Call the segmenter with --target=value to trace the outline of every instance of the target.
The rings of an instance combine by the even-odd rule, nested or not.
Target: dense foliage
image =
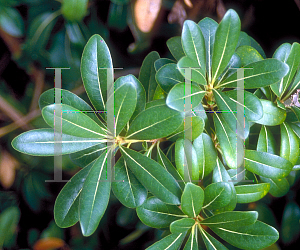
[[[63,110],[61,117],[62,140],[60,153],[69,154],[74,163],[83,167],[63,188],[57,198],[54,209],[55,222],[61,227],[70,227],[79,221],[83,235],[88,236],[95,232],[109,202],[111,190],[124,206],[135,209],[140,220],[148,226],[167,230],[166,236],[147,249],[177,249],[182,245],[186,249],[197,249],[203,247],[210,249],[226,249],[223,240],[240,249],[262,249],[276,242],[279,236],[276,229],[258,220],[257,211],[234,211],[238,203],[256,202],[269,192],[276,197],[285,195],[289,189],[291,171],[299,170],[300,111],[298,107],[286,105],[286,101],[300,84],[300,47],[298,43],[281,45],[271,58],[267,59],[260,45],[252,38],[240,30],[240,19],[235,11],[229,10],[219,24],[208,17],[197,23],[185,20],[181,37],[174,37],[168,40],[167,45],[174,59],[161,58],[157,52],[152,52],[144,59],[138,79],[132,75],[123,76],[113,82],[113,64],[109,49],[101,36],[95,35],[90,38],[84,49],[81,60],[81,75],[84,86],[93,108],[81,98],[67,90],[51,89],[41,95],[39,103],[44,120],[51,128],[33,130],[23,133],[12,141],[13,147],[23,153],[40,156],[55,156],[54,124],[60,117],[55,110]],[[53,103],[53,96],[59,90],[62,97],[62,104]],[[244,114],[243,124],[239,124],[238,109]],[[236,86],[242,80],[244,84],[241,103],[241,89]],[[237,147],[242,147],[242,159],[238,153]],[[112,167],[110,162],[115,157],[115,162]],[[240,77],[240,68],[245,76]]]

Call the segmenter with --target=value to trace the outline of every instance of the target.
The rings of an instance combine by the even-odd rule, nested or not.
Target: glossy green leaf
[[[159,69],[165,65],[172,63],[172,64],[176,64],[176,62],[170,59],[166,58],[161,58],[157,60],[156,60],[154,64],[155,70],[158,71]]]
[[[295,134],[298,138],[299,140],[300,138],[300,127],[299,126],[292,123],[288,123],[291,128]]]
[[[201,234],[203,240],[205,244],[207,250],[216,250],[214,249],[223,250],[228,250],[227,248],[212,236],[204,230],[203,230],[200,225],[199,227]]]
[[[277,147],[275,139],[272,133],[268,127],[264,125],[261,128],[258,139],[257,146],[257,151],[266,152],[272,154],[276,154],[276,147]]]
[[[263,58],[267,58],[266,57],[265,53],[260,45],[256,40],[249,36],[250,40],[250,45],[254,48],[261,54]]]
[[[237,203],[249,203],[254,202],[261,199],[262,198],[267,194],[270,189],[270,184],[268,183],[261,183],[259,184],[255,184],[245,185],[235,186],[236,191],[237,195]]]
[[[59,227],[66,228],[71,226],[78,222],[79,218],[79,198],[85,181],[88,174],[90,170],[94,163],[91,163],[78,172],[71,178],[69,182],[67,182],[60,192],[56,199],[54,207],[54,218],[56,223]]]
[[[116,89],[114,93],[114,97],[109,97],[107,101],[107,105],[114,105],[114,128],[115,132],[114,133],[116,136],[119,135],[127,123],[130,119],[135,110],[137,101],[137,93],[135,88],[134,85],[129,82],[126,82]]]
[[[279,239],[279,235],[276,229],[260,221],[256,221],[254,224],[242,227],[233,227],[229,230],[221,227],[212,229],[215,233],[223,239],[228,242],[232,245],[242,249],[247,249],[251,250],[262,249],[274,243]]]
[[[300,83],[300,70],[298,70],[295,75],[289,88],[288,87],[287,95],[286,93],[284,99],[285,97],[285,99],[290,97],[292,93],[293,94],[296,90],[297,88],[298,90]]]
[[[232,197],[232,190],[230,185],[226,182],[216,182],[218,183],[213,183],[207,186],[204,191],[204,204],[203,208],[206,208],[212,210],[224,207],[225,206],[229,203]]]
[[[166,104],[171,108],[178,111],[184,112],[187,108],[186,106],[185,108],[186,98],[191,98],[191,108],[198,106],[201,102],[206,92],[206,91],[202,90],[198,85],[194,84],[178,83],[172,88],[168,94],[166,101]],[[185,93],[186,88],[190,88],[191,90],[190,89],[191,94],[187,95]]]
[[[184,77],[183,76],[177,68],[177,65],[173,63],[169,63],[161,67],[157,72],[155,77],[157,82],[163,90],[167,93],[172,89],[172,87],[179,83],[181,83],[185,81]]]
[[[258,217],[258,213],[255,211],[239,212],[241,211],[231,211],[229,212],[225,212],[217,214],[201,221],[200,224],[205,225],[212,228],[217,227],[221,227],[225,229],[229,229],[233,226],[236,227],[240,227],[249,225],[254,224]]]
[[[49,126],[54,127],[55,123],[54,124],[55,119],[61,119],[61,125],[62,133],[80,137],[91,138],[99,138],[97,139],[103,138],[107,135],[106,131],[102,128],[93,120],[88,116],[80,111],[79,111],[68,105],[62,104],[53,104],[43,108],[42,113],[44,119]],[[60,110],[62,112],[60,115],[55,113],[56,110]]]
[[[186,56],[184,57],[183,57],[178,61],[177,65],[180,72],[185,78],[185,79],[190,80],[201,85],[207,85],[205,73],[201,68],[199,68],[198,62],[193,60],[190,58]]]
[[[202,179],[208,175],[210,173],[211,173],[216,165],[217,153],[212,140],[206,133],[202,133],[201,135],[194,140],[193,145],[198,159],[199,169],[200,179]]]
[[[142,64],[139,75],[139,80],[142,84],[146,92],[146,98],[147,102],[148,102],[154,99],[153,98],[157,84],[155,77],[156,73],[154,65],[155,61],[159,59],[160,58],[159,54],[155,51],[151,51],[145,58]]]
[[[259,99],[253,94],[247,91],[244,91],[244,103],[241,103],[237,101],[237,94],[238,94],[237,90],[230,90],[232,91],[227,91],[225,92],[226,96],[230,98],[230,100],[237,104],[235,106],[239,105],[244,107],[244,113],[246,118],[250,121],[255,121],[263,117],[263,108],[261,103]]]
[[[174,221],[179,220],[177,219],[187,218],[187,216],[183,214],[183,212],[176,206],[167,204],[155,197],[150,197],[140,206],[136,209],[138,217],[145,225],[156,228],[164,228],[169,227],[170,224]]]
[[[197,217],[200,212],[203,205],[204,199],[204,193],[203,189],[199,186],[190,182],[186,184],[186,185],[181,198],[181,207],[182,211],[190,217],[195,218]]]
[[[121,147],[121,152],[128,166],[139,181],[154,195],[163,201],[170,204],[180,204],[180,198],[182,192],[177,182],[167,170],[155,161],[133,150]]]
[[[169,135],[175,131],[181,124],[183,120],[183,113],[173,110],[164,105],[165,106],[155,106],[147,109],[143,111],[133,120],[127,133],[126,137],[132,139],[148,140],[161,138]]]
[[[234,52],[238,42],[240,31],[241,24],[239,18],[237,14],[234,10],[231,9],[226,12],[216,31],[212,57],[212,81],[214,82],[222,73],[227,66]]]
[[[232,183],[231,178],[227,171],[222,163],[218,157],[217,159],[217,163],[214,169],[213,170],[212,182],[214,183],[221,182],[228,182],[229,186],[230,185],[232,193],[232,196],[230,202],[225,206],[219,209],[216,209],[215,212],[227,211],[231,211],[235,209],[237,201],[236,193],[233,182]]]
[[[175,159],[176,167],[178,171],[185,181],[198,181],[199,179],[199,167],[197,155],[192,143],[189,140],[185,139],[179,139],[176,141],[175,148]]]
[[[248,65],[248,64],[263,60],[263,58],[256,49],[250,46],[246,45],[239,47],[236,51],[236,52],[241,59],[242,66]]]
[[[56,152],[55,150],[57,142],[55,139],[55,134],[53,129],[36,129],[23,133],[17,137],[12,141],[12,146],[17,150],[23,153],[31,155],[42,156],[51,156],[59,154],[68,154],[80,151],[96,145],[98,145],[104,142],[102,139],[93,139],[74,136],[71,135],[61,134],[61,152]]]
[[[103,216],[109,201],[111,184],[111,180],[107,179],[107,152],[104,152],[93,164],[89,172],[83,185],[79,200],[79,218],[80,222],[81,230],[84,236],[89,236],[94,233],[97,228],[100,221]]]
[[[201,30],[199,26],[194,22],[190,20],[186,20],[183,25],[182,33],[182,37],[181,35],[183,49],[186,55],[187,56],[194,61],[197,62],[199,68],[203,75],[207,71],[205,70],[206,66],[206,58],[205,43],[203,35]]]
[[[281,132],[280,154],[281,157],[285,159],[290,161],[293,165],[295,165],[298,159],[299,153],[299,142],[297,137],[291,128],[287,123],[283,122],[280,126]]]
[[[218,106],[219,109],[222,113],[221,117],[222,116],[232,131],[236,131],[238,136],[243,139],[247,138],[249,134],[249,127],[248,122],[245,118],[241,120],[239,119],[238,121],[237,116],[238,118],[237,113],[238,108],[236,103],[225,94],[220,91],[217,90],[213,90],[214,97]],[[239,128],[244,128],[241,134],[239,130],[237,131],[237,126],[241,127]],[[244,113],[241,109],[240,111]]]
[[[174,37],[173,37],[168,40],[167,40],[166,44],[174,58],[178,61],[184,56],[185,56],[185,54],[182,47],[181,38],[180,36],[176,36]]]
[[[194,226],[193,226],[189,237],[186,243],[185,242],[185,246],[183,250],[196,250],[200,249],[198,247],[198,237],[197,232],[198,232],[196,227]]]
[[[108,86],[111,86],[113,82],[113,67],[111,55],[107,45],[101,36],[94,34],[89,40],[86,45],[82,54],[81,65],[81,74],[83,83],[88,96],[95,109],[98,111],[104,111],[107,97],[107,92]]]
[[[64,104],[68,105],[72,107],[77,110],[81,111],[95,121],[101,125],[101,123],[97,116],[95,111],[91,108],[91,106],[78,96],[71,92],[67,90],[63,89],[54,88],[48,90],[41,94],[40,98],[39,99],[39,106],[41,110],[45,107],[49,105],[55,104],[54,101],[55,95],[57,92],[55,91],[59,91],[61,96],[61,103]]]
[[[161,240],[155,243],[146,249],[147,250],[158,250],[162,249],[175,250],[179,249],[185,236],[185,233],[177,233],[175,234],[171,234],[167,236]]]
[[[237,45],[237,49],[239,49],[239,47],[246,46],[250,46],[251,44],[250,38],[247,34],[247,33],[241,31],[239,37],[238,43]]]
[[[198,116],[195,116],[191,117],[191,126],[187,126],[187,121],[184,121],[181,125],[175,132],[166,138],[171,141],[175,141],[178,139],[182,139],[186,137],[188,134],[189,136],[191,135],[192,140],[193,140],[200,136],[200,135],[203,131],[205,124],[204,120],[200,117]],[[186,125],[186,129],[185,127]]]
[[[295,241],[299,238],[300,232],[299,222],[300,220],[300,208],[296,202],[289,202],[285,207],[284,209],[282,221],[281,234],[281,238],[284,243],[286,245],[291,243]]]
[[[237,136],[236,135],[235,131],[232,131],[227,123],[222,116],[216,113],[215,113],[213,119],[214,117],[214,122],[216,130],[216,134],[222,150],[224,155],[223,155],[226,161],[227,165],[231,168],[235,169],[240,166],[243,162],[237,162],[237,140],[243,140]],[[240,142],[239,142],[240,145],[244,143]]]
[[[281,124],[285,120],[286,116],[286,111],[279,108],[272,102],[268,100],[264,100],[262,99],[260,100],[263,107],[263,116],[261,119],[254,121],[257,123],[264,125],[273,126]]]
[[[174,221],[170,224],[170,229],[171,233],[183,233],[187,231],[195,224],[195,220],[191,218],[184,218],[182,219],[181,219]]]
[[[0,233],[1,231],[0,238],[0,247],[2,248],[5,243],[10,240],[17,231],[17,227],[20,219],[20,211],[18,207],[14,206],[11,206],[7,208],[0,214]]]
[[[81,167],[85,167],[86,166],[90,163],[98,158],[102,153],[102,152],[108,148],[106,144],[103,144],[101,143],[83,150],[70,154],[70,158],[72,161],[72,162]]]
[[[123,205],[127,207],[134,208],[139,206],[143,204],[147,197],[147,190],[137,179],[127,165],[122,156],[115,165],[114,168],[114,179],[112,183],[112,190],[117,198]]]
[[[133,85],[134,85],[137,95],[137,99],[136,106],[135,110],[132,116],[131,115],[131,120],[135,117],[142,111],[145,109],[146,101],[146,93],[144,88],[140,81],[133,75],[129,74],[130,75],[120,77],[116,80],[115,85],[115,87],[116,89],[125,83],[130,83]]]
[[[233,87],[233,88],[237,86],[237,81],[244,80],[244,89],[251,89],[263,87],[270,85],[277,82],[288,73],[289,68],[288,65],[276,59],[265,59],[260,61],[259,61],[245,65],[246,70],[244,70],[244,78],[240,79],[237,78],[237,73],[232,74],[230,77],[226,78],[223,82],[219,84],[219,87]]]
[[[198,23],[198,24],[203,34],[205,42],[206,52],[206,72],[207,70],[209,76],[209,80],[211,80],[211,63],[212,53],[214,45],[215,39],[215,35],[218,25],[218,23],[212,19],[207,17],[203,19]]]
[[[185,185],[185,183],[182,177],[177,170],[170,161],[159,147],[159,144],[157,144],[157,162],[165,168],[175,179],[178,183],[182,191],[184,189]]]
[[[270,188],[269,192],[272,196],[277,197],[281,197],[285,195],[286,195],[289,190],[290,185],[286,178],[278,179],[272,179],[260,176],[260,178],[263,182],[268,183],[270,184]]]
[[[24,34],[24,23],[22,18],[20,14],[17,9],[8,7],[2,5],[1,7],[0,14],[0,25],[1,29],[11,36],[16,37],[22,37]]]
[[[287,176],[290,172],[293,167],[292,163],[285,159],[276,155],[271,154],[264,152],[260,152],[253,150],[245,150],[245,168],[250,171],[261,176],[269,178],[280,179]]]
[[[88,0],[64,0],[62,3],[61,11],[64,17],[65,18],[70,21],[73,22],[80,22],[84,18],[87,13],[88,4]]]

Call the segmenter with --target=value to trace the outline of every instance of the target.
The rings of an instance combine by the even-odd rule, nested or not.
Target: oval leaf
[[[187,231],[195,224],[195,220],[191,218],[184,218],[182,219],[181,219],[174,221],[170,224],[170,229],[171,233],[183,233]]]
[[[297,137],[290,126],[286,123],[284,122],[280,125],[281,133],[280,152],[280,156],[285,159],[290,161],[293,165],[295,165],[298,159],[299,153],[299,142]]]
[[[268,183],[261,183],[259,184],[255,184],[245,185],[235,186],[236,191],[237,195],[237,203],[249,203],[254,202],[261,199],[262,198],[267,194],[270,188],[270,184]]]
[[[181,205],[182,211],[190,217],[195,218],[197,217],[200,212],[203,205],[204,199],[204,192],[202,188],[192,183],[187,183],[183,192],[181,199]]]
[[[204,201],[203,208],[206,208],[212,210],[224,207],[225,206],[230,202],[232,196],[232,192],[231,188],[229,184],[225,182],[220,182],[216,183],[213,183],[207,186],[204,191],[204,195],[205,197]]]

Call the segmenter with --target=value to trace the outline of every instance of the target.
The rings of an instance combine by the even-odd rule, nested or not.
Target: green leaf
[[[245,168],[250,171],[261,176],[269,178],[280,179],[284,177],[289,176],[288,175],[293,167],[292,163],[285,159],[276,155],[271,154],[264,152],[260,152],[253,150],[245,150]]]
[[[133,120],[127,133],[126,137],[132,139],[147,140],[156,139],[168,136],[176,130],[181,124],[183,120],[183,113],[170,109],[165,105],[160,106],[155,106],[147,109],[143,111]]]
[[[5,31],[8,34],[14,37],[22,37],[24,34],[24,23],[22,18],[19,12],[14,8],[6,7],[2,5],[1,7],[0,14],[0,26],[4,32]]]
[[[178,171],[185,181],[198,181],[199,179],[199,168],[198,161],[195,149],[194,148],[192,143],[187,139],[179,139],[176,141],[175,148],[175,159],[176,167]]]
[[[281,137],[280,152],[280,156],[285,159],[290,161],[293,165],[295,165],[298,159],[299,153],[299,142],[297,137],[290,126],[286,123],[284,122],[280,125],[281,133]]]
[[[181,207],[182,211],[190,217],[195,218],[197,217],[201,210],[203,205],[204,199],[204,193],[203,189],[199,186],[189,182],[186,185],[181,198]]]
[[[199,26],[194,22],[190,20],[186,20],[183,25],[182,34],[181,39],[182,37],[182,43],[183,49],[185,53],[191,60],[195,61],[200,69],[201,73],[205,75],[206,69],[205,71],[206,65],[206,58],[205,43],[203,35],[201,30]]]
[[[238,158],[237,157],[237,140],[242,140],[240,137],[236,136],[236,133],[232,131],[227,123],[222,116],[216,113],[213,115],[216,132],[216,134],[221,148],[224,155],[223,155],[226,161],[227,165],[231,168],[235,169],[239,167],[242,163],[243,162],[237,162]],[[239,142],[239,146],[240,145],[244,144],[241,142]]]
[[[114,105],[114,128],[115,132],[114,133],[116,136],[119,135],[127,123],[130,119],[135,110],[137,101],[137,95],[136,90],[134,86],[131,82],[126,82],[116,89],[113,97],[109,97],[107,101],[107,105]]]
[[[263,117],[260,119],[255,121],[255,122],[263,125],[274,126],[283,123],[286,117],[286,111],[282,109],[277,107],[274,103],[268,100],[264,100],[262,99],[260,100],[263,107]]]
[[[218,157],[217,159],[217,163],[214,169],[213,170],[212,182],[214,183],[221,182],[228,182],[229,186],[230,185],[232,193],[232,197],[230,201],[227,205],[222,208],[214,210],[216,211],[214,212],[225,211],[231,211],[235,209],[237,201],[236,193],[233,182],[232,183],[231,178],[227,171],[222,163]]]
[[[55,104],[54,101],[55,95],[59,90],[61,97],[61,103],[72,107],[77,110],[81,111],[95,121],[104,127],[104,126],[100,121],[97,116],[95,111],[91,108],[91,106],[78,96],[71,92],[67,90],[63,89],[54,88],[48,90],[41,94],[40,98],[39,99],[39,106],[41,110],[47,106],[50,105]]]
[[[202,237],[203,240],[207,249],[210,250],[217,250],[215,249],[222,250],[228,250],[227,248],[212,236],[204,230],[203,230],[201,226],[199,226],[199,227]]]
[[[213,183],[207,186],[204,191],[204,204],[203,208],[206,208],[212,210],[224,207],[225,206],[229,203],[232,197],[232,192],[231,187],[228,183],[224,182],[220,182],[216,183]]]
[[[175,233],[177,234],[171,234],[167,236],[161,240],[155,243],[146,249],[147,250],[159,250],[163,249],[167,250],[176,250],[180,247],[185,236],[185,233],[179,233],[181,234]]]
[[[195,224],[195,220],[191,218],[184,218],[182,219],[181,219],[174,221],[170,224],[170,229],[171,233],[183,233],[187,231]]]
[[[270,188],[269,192],[272,196],[277,197],[281,197],[285,195],[286,195],[289,190],[290,185],[286,178],[278,179],[272,179],[260,176],[260,178],[263,182],[268,183],[270,184]]]
[[[98,139],[106,137],[107,133],[104,129],[100,127],[97,123],[88,116],[68,105],[62,104],[53,104],[43,108],[42,113],[44,119],[48,125],[54,128],[55,122],[54,124],[55,119],[61,119],[61,125],[62,133],[80,137],[91,138],[98,138]],[[57,110],[61,111],[61,114],[54,114]]]
[[[140,182],[154,195],[163,201],[170,204],[180,204],[181,190],[177,182],[167,170],[155,161],[133,150],[121,147],[121,152],[126,162],[133,173]]]
[[[157,72],[155,77],[157,82],[163,90],[167,93],[172,89],[172,87],[179,83],[181,83],[185,81],[184,77],[183,76],[178,69],[176,64],[172,63],[170,63],[161,67]]]
[[[247,65],[251,63],[252,63],[263,60],[263,58],[256,49],[250,46],[246,45],[239,47],[236,51],[236,52],[241,59],[242,66]]]
[[[63,134],[61,134],[61,152],[55,152],[55,145],[59,142],[55,140],[55,134],[53,129],[36,129],[23,133],[15,138],[12,142],[13,147],[20,152],[31,155],[42,156],[51,156],[59,154],[68,154],[83,150],[96,145],[100,144],[104,141],[100,139],[92,139]]]
[[[142,111],[145,109],[146,101],[146,93],[144,88],[140,81],[133,75],[129,74],[130,75],[120,77],[116,80],[115,85],[115,87],[116,89],[125,83],[130,83],[133,85],[134,85],[137,95],[137,99],[136,106],[135,110],[130,120],[131,120],[135,117]]]
[[[134,208],[139,206],[143,204],[147,197],[147,191],[137,179],[127,165],[122,156],[115,165],[114,168],[114,179],[112,183],[112,190],[120,202],[125,206],[130,208]]]
[[[279,235],[276,229],[260,221],[257,221],[253,224],[248,226],[238,227],[233,227],[229,230],[221,227],[217,228],[211,228],[215,233],[223,239],[232,245],[242,249],[247,249],[251,250],[262,249],[274,243],[279,239]]]
[[[107,45],[101,36],[95,34],[90,38],[85,47],[82,54],[81,65],[81,74],[83,83],[88,96],[96,111],[104,111],[107,97],[107,90],[113,83],[113,65],[111,55]]]
[[[222,83],[218,85],[219,87],[234,88],[237,86],[237,81],[244,80],[244,89],[251,89],[263,87],[270,85],[277,82],[288,73],[289,68],[288,65],[276,59],[265,59],[260,61],[259,61],[245,65],[246,70],[244,72],[244,78],[237,78],[237,73],[232,74],[232,75],[225,79]]]
[[[198,159],[199,169],[200,178],[201,180],[205,177],[210,173],[211,173],[216,165],[217,153],[212,140],[207,134],[203,133],[201,135],[194,140],[193,145]]]
[[[62,3],[61,11],[65,19],[66,19],[72,22],[80,22],[84,18],[87,13],[88,4],[88,0],[64,0]]]
[[[111,184],[111,180],[107,179],[107,152],[104,152],[93,164],[89,172],[83,185],[79,200],[79,218],[80,222],[81,230],[84,236],[89,236],[94,233],[97,228],[100,221],[103,216],[105,211],[108,204],[110,193]]]
[[[20,219],[20,211],[18,207],[14,206],[11,206],[7,208],[0,214],[0,233],[1,231],[0,240],[0,247],[2,248],[5,243],[10,240],[17,231],[17,227]]]
[[[176,64],[176,62],[170,59],[166,58],[161,58],[157,60],[156,60],[154,64],[155,70],[157,71],[162,67],[165,65],[169,64],[173,63],[171,64]]]
[[[88,174],[90,170],[94,163],[91,163],[78,172],[71,178],[69,182],[67,182],[60,192],[56,199],[54,207],[54,217],[56,224],[60,227],[65,228],[70,227],[78,222],[79,218],[79,201],[81,192],[85,181]]]
[[[299,238],[300,232],[299,224],[300,218],[300,209],[298,205],[294,202],[292,201],[287,204],[284,209],[282,221],[281,234],[281,238],[282,240],[286,245],[291,243],[295,241]]]
[[[238,129],[237,134],[240,138],[244,139],[248,137],[249,131],[249,127],[248,123],[246,119],[242,119],[242,121],[237,119],[237,112],[238,108],[236,103],[225,94],[220,91],[216,90],[213,90],[214,97],[218,106],[219,109],[222,113],[221,117],[222,116],[229,126],[232,131],[236,131],[238,125],[240,128],[244,128],[242,134],[241,132],[240,134]],[[244,113],[241,109],[240,111]]]
[[[143,223],[148,226],[156,228],[164,228],[169,227],[170,224],[174,221],[179,220],[177,219],[187,218],[187,216],[183,214],[183,212],[176,206],[167,204],[155,197],[150,197],[140,206],[136,208],[136,211],[138,216]]]
[[[186,56],[184,57],[183,57],[178,61],[177,66],[180,72],[185,78],[186,79],[199,84],[201,85],[205,85],[207,84],[206,80],[205,73],[202,68],[199,68],[199,66],[197,62]]]
[[[191,126],[187,126],[187,128],[185,128],[185,126],[187,123],[187,121],[184,121],[181,125],[174,133],[167,137],[167,140],[174,141],[175,141],[178,139],[182,139],[186,137],[186,135],[191,135],[192,140],[193,140],[200,136],[200,135],[203,131],[205,124],[204,119],[198,116],[192,116],[191,119]]]
[[[142,84],[146,92],[146,98],[147,102],[152,101],[155,91],[157,84],[155,77],[156,72],[155,69],[154,65],[155,61],[159,59],[160,58],[159,54],[155,51],[151,51],[145,58],[142,64],[139,75],[139,80]]]
[[[215,227],[221,227],[226,229],[230,229],[232,226],[237,227],[245,226],[249,225],[254,224],[258,217],[258,213],[255,211],[249,211],[243,212],[235,211],[231,211],[229,212],[225,212],[217,214],[201,221],[200,224],[203,225],[214,228]]]
[[[198,239],[197,232],[198,232],[196,228],[194,227],[196,226],[193,226],[189,237],[186,243],[185,242],[185,246],[183,250],[196,250],[200,249],[198,247]]]
[[[107,145],[101,143],[83,150],[70,154],[70,159],[71,157],[72,162],[81,167],[85,167],[86,166],[93,161],[97,159],[101,155],[103,150],[107,150]]]
[[[166,156],[160,148],[158,143],[157,146],[157,162],[167,170],[177,181],[182,191],[184,189],[185,185],[185,183],[183,179],[177,170]]]
[[[245,185],[235,186],[236,191],[237,195],[237,203],[249,203],[254,202],[261,199],[262,198],[267,194],[270,188],[270,184],[268,183],[261,183],[259,184],[255,184]]]
[[[249,35],[250,41],[250,45],[254,48],[261,54],[263,58],[267,58],[266,57],[265,53],[259,43],[250,36]]]
[[[247,33],[241,31],[239,37],[238,43],[237,45],[237,49],[239,49],[239,47],[246,46],[250,46],[251,44],[250,38],[247,34]]]
[[[238,42],[240,31],[241,24],[238,15],[234,10],[231,9],[226,12],[216,31],[212,57],[212,82],[215,82],[216,80],[222,73],[227,66],[234,52]]]
[[[208,72],[209,76],[209,80],[211,80],[211,60],[213,52],[212,53],[215,41],[215,35],[218,25],[218,23],[212,19],[207,17],[203,19],[198,23],[198,24],[203,34],[205,42],[206,54],[206,71]]]
[[[175,110],[183,112],[186,111],[185,102],[186,102],[186,98],[191,98],[191,102],[192,104],[191,108],[198,106],[201,102],[206,92],[202,90],[199,86],[193,83],[194,84],[179,83],[174,86],[170,91],[168,95],[166,100],[166,104],[171,108]],[[186,87],[191,89],[191,94],[186,96],[185,91]]]
[[[233,91],[228,91],[224,92],[225,95],[229,97],[231,101],[235,102],[236,104],[235,106],[239,105],[243,107],[245,116],[249,121],[255,121],[263,117],[263,108],[261,103],[259,99],[253,94],[247,91],[244,91],[244,103],[241,103],[237,101],[237,94],[238,94],[237,90],[231,90]]]
[[[261,128],[260,133],[258,138],[257,147],[257,151],[266,152],[272,154],[276,154],[276,147],[277,147],[275,139],[269,128],[264,125]]]
[[[174,58],[178,61],[184,56],[185,56],[185,54],[182,47],[181,38],[180,36],[176,36],[174,37],[173,37],[168,40],[167,40],[166,44]]]

